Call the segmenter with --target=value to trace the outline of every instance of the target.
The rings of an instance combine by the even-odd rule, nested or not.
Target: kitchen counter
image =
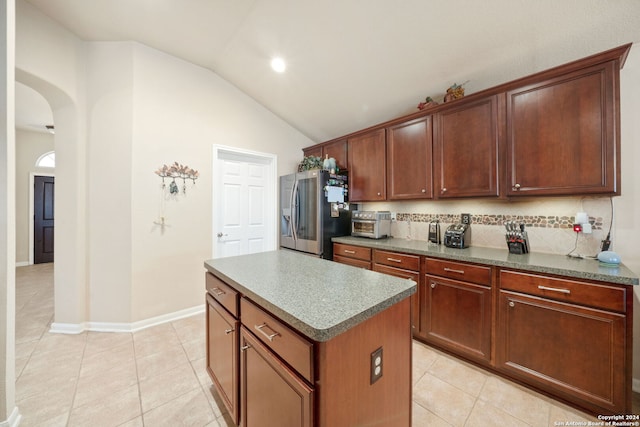
[[[416,282],[352,267],[287,250],[274,251],[205,261],[205,268],[220,279],[228,283],[238,291],[287,323],[302,334],[318,342],[328,341],[416,292]]]
[[[357,237],[346,236],[333,238],[332,242],[360,246],[375,249],[380,249],[438,258],[484,264],[533,272],[558,275],[582,279],[629,285],[640,285],[639,277],[622,264],[616,267],[606,267],[602,265],[595,259],[583,259],[551,254],[539,253],[531,253],[522,255],[509,253],[507,249],[500,249],[480,247],[471,247],[464,249],[450,248],[424,241],[389,238],[379,240]]]

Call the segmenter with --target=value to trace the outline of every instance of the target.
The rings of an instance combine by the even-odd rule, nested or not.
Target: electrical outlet
[[[461,223],[464,224],[470,225],[471,223],[471,214],[467,213],[462,213],[461,216]]]
[[[373,384],[382,377],[383,373],[382,364],[383,352],[382,347],[378,348],[378,349],[371,353],[370,372],[370,384]]]

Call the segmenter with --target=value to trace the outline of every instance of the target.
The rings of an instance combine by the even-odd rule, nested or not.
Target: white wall
[[[14,80],[14,2],[9,0],[0,4],[0,424],[12,425],[19,422],[19,414],[15,404],[15,261],[15,158],[14,108],[15,102],[14,93],[15,89]]]
[[[16,176],[15,180],[16,186],[16,264],[21,265],[29,264],[30,234],[31,223],[29,214],[32,192],[30,188],[31,174],[54,174],[55,168],[43,168],[34,166],[41,155],[54,150],[54,138],[52,134],[26,130],[16,129]]]
[[[203,261],[211,257],[211,168],[213,143],[277,154],[280,173],[293,171],[301,155],[301,147],[311,145],[311,141],[212,72],[136,43],[84,43],[50,21],[27,3],[19,1],[18,68],[20,81],[40,91],[52,105],[56,130],[56,311],[54,328],[78,331],[87,326],[100,328],[110,324],[125,328],[135,322],[203,305]],[[153,173],[160,165],[174,161],[188,164],[202,173],[197,185],[181,200],[167,206],[167,217],[170,225],[162,235],[152,222],[158,218],[160,178]]]

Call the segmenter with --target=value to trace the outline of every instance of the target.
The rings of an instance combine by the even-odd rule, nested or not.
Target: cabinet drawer
[[[334,254],[333,261],[356,267],[363,268],[369,270],[371,269],[371,262],[366,260],[350,258]]]
[[[490,286],[491,284],[491,267],[442,260],[430,258],[425,258],[425,272],[428,274],[434,275]]]
[[[369,261],[371,260],[371,249],[369,248],[362,247],[337,243],[334,243],[334,255],[340,255],[346,257],[354,258]]]
[[[374,250],[374,263],[381,264],[409,270],[418,271],[420,270],[420,257],[416,255],[411,255],[379,250]]]
[[[305,339],[278,320],[245,298],[241,298],[240,302],[242,315],[241,320],[242,324],[277,354],[287,363],[312,384],[314,380],[313,375],[313,344]]]
[[[626,312],[626,289],[624,288],[549,277],[520,272],[501,270],[500,275],[500,288],[577,304],[621,312]]]
[[[210,294],[235,317],[238,317],[238,307],[239,293],[212,274],[207,272],[205,273],[206,281],[206,288],[208,293]]]

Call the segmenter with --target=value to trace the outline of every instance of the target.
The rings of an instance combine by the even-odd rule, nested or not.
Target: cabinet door
[[[207,370],[222,400],[234,422],[238,424],[239,409],[238,405],[239,393],[238,389],[239,381],[238,356],[239,331],[239,322],[224,309],[220,304],[207,294],[207,305],[206,309],[207,315]]]
[[[619,121],[617,72],[612,61],[539,83],[526,86],[507,92],[507,173],[508,179],[507,194],[511,196],[523,195],[569,195],[594,193],[619,194],[620,161],[618,133],[615,126]]]
[[[597,413],[630,413],[631,407],[625,404],[630,387],[625,385],[626,366],[631,360],[625,360],[625,315],[618,314],[506,291],[500,291],[496,357],[497,368],[568,400],[590,408]]]
[[[336,163],[341,172],[342,171],[348,169],[347,140],[343,139],[329,143],[323,146],[322,153],[322,157],[323,159],[327,156],[331,158],[332,156],[336,161]]]
[[[424,292],[422,289],[419,272],[401,269],[375,263],[373,265],[373,271],[391,275],[397,277],[410,279],[416,282],[417,286],[417,292],[410,296],[412,311],[411,315],[412,319],[412,330],[414,335],[422,336],[421,335],[422,330],[420,321],[421,317],[420,307],[421,309],[421,296]]]
[[[425,329],[424,334],[427,340],[463,355],[485,362],[491,361],[491,288],[474,284],[426,275],[426,288]]]
[[[318,145],[314,146],[303,149],[303,155],[304,157],[313,156],[324,158],[323,153],[322,146]]]
[[[360,136],[348,139],[349,187],[350,194],[349,199],[351,202],[362,201],[380,201],[386,199],[386,166],[385,133],[385,129],[379,129]]]
[[[434,165],[436,178],[436,194],[438,198],[482,196],[498,196],[500,143],[503,133],[504,122],[499,104],[504,105],[503,98],[496,95],[439,112],[435,117]]]
[[[260,427],[266,425],[284,427],[311,427],[313,422],[313,391],[309,386],[284,364],[265,346],[247,330],[242,326],[241,335],[241,388],[242,410],[241,422],[243,427]]]
[[[432,171],[432,136],[431,115],[420,119],[404,123],[388,128],[387,133],[387,187],[389,200],[433,198]]]

